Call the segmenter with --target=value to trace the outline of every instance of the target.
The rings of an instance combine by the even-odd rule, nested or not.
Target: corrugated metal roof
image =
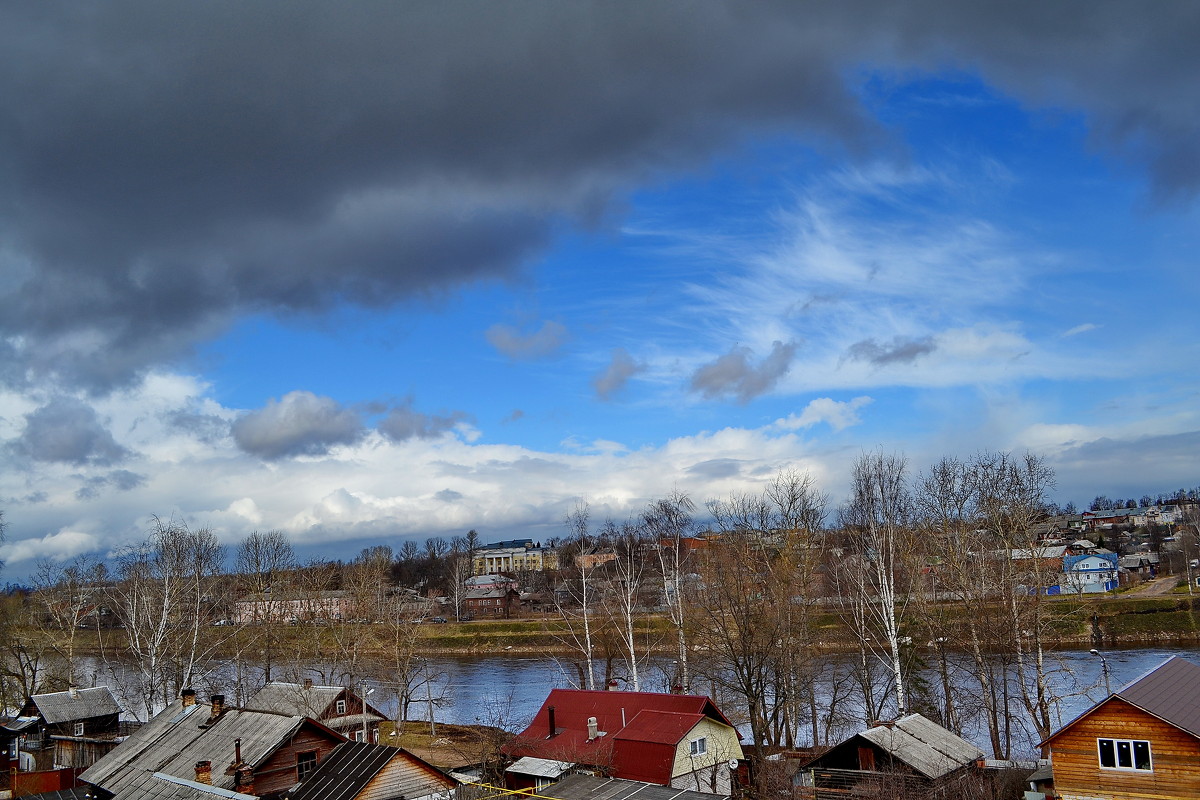
[[[625,727],[615,734],[615,739],[652,743],[659,743],[675,745],[706,716],[702,713],[686,713],[652,710],[640,710]]]
[[[457,782],[431,765],[403,749],[384,745],[356,742],[345,742],[334,749],[302,784],[287,795],[288,800],[352,800],[394,759],[401,758],[426,775],[427,783],[416,791],[424,794],[404,793],[410,797],[423,796],[451,788]]]
[[[526,756],[519,759],[504,771],[516,774],[557,779],[570,769],[574,765],[570,762]]]
[[[675,748],[689,730],[705,717],[724,725],[732,726],[711,700],[705,696],[655,693],[553,689],[527,729],[503,748],[509,755],[538,757],[572,761],[576,763],[608,764],[615,775],[665,783],[670,781]],[[589,741],[587,722],[589,717],[596,717],[598,731],[606,734]],[[556,735],[549,737],[549,710],[555,708]]]
[[[579,774],[570,776],[561,781],[539,790],[539,795],[564,800],[715,800],[716,795],[621,779],[599,777]]]
[[[972,744],[919,714],[913,713],[904,716],[889,724],[876,726],[858,734],[928,778],[935,780],[983,757],[984,753]]]
[[[43,718],[50,724],[55,724],[120,713],[120,706],[106,686],[78,689],[74,693],[67,691],[35,695],[31,698]]]
[[[1116,696],[1196,737],[1200,737],[1200,666],[1178,656],[1172,656],[1167,661],[1116,692]]]

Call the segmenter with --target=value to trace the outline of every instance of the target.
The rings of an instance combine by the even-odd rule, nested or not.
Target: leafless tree
[[[242,596],[242,608],[249,612],[235,615],[241,628],[239,640],[255,647],[261,646],[261,662],[264,682],[271,682],[275,658],[275,642],[279,635],[278,627],[285,623],[278,611],[279,604],[293,597],[290,585],[296,565],[293,547],[286,534],[278,529],[264,532],[254,531],[239,543],[236,553],[236,570]],[[237,658],[239,668],[243,659]]]
[[[142,684],[142,702],[147,713],[152,714],[170,702],[182,688],[190,685],[199,667],[220,644],[215,637],[200,635],[211,622],[211,608],[215,602],[213,587],[222,564],[222,547],[209,529],[192,530],[181,522],[157,520],[147,540],[141,545],[126,549],[118,559],[117,580],[112,589],[114,609],[123,623],[129,654],[138,668]]]
[[[908,707],[903,668],[901,625],[912,594],[901,581],[912,564],[909,558],[915,552],[911,526],[911,500],[907,484],[907,460],[901,456],[875,452],[862,454],[853,466],[851,497],[843,519],[854,546],[855,562],[859,567],[860,595],[871,600],[863,610],[874,617],[886,648],[897,710],[903,715]]]
[[[663,585],[663,599],[675,638],[677,676],[674,683],[683,694],[690,692],[689,646],[687,634],[687,601],[685,587],[689,565],[688,554],[684,540],[694,533],[694,504],[687,494],[676,490],[663,499],[651,503],[643,513],[642,522],[658,556]]]
[[[37,613],[32,616],[35,626],[46,639],[49,646],[58,656],[62,679],[68,685],[76,682],[76,645],[80,629],[86,627],[89,618],[98,620],[102,605],[107,568],[90,556],[80,556],[64,566],[48,560],[39,561],[34,581]]]
[[[640,666],[650,654],[652,643],[639,640],[638,622],[642,616],[639,612],[646,570],[647,542],[643,535],[643,529],[632,520],[619,525],[607,520],[605,524],[605,537],[612,545],[616,556],[609,564],[609,585],[603,606],[619,636],[629,684],[634,691],[641,691],[642,685]]]
[[[589,529],[589,506],[581,500],[565,520],[570,534],[566,551],[573,556],[574,564],[563,570],[565,577],[555,589],[555,604],[567,644],[580,655],[581,672],[585,689],[596,690],[594,662],[596,649],[593,614],[599,598],[597,589],[593,584],[593,574],[597,567],[593,559],[599,548]]]

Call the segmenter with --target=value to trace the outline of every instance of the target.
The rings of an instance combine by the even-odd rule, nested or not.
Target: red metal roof
[[[627,778],[663,784],[669,784],[676,746],[696,724],[706,717],[733,727],[707,696],[632,692],[553,689],[526,730],[504,748],[509,755],[548,758],[606,767],[612,777]],[[603,734],[589,742],[587,721],[591,717],[597,718],[597,730]],[[549,728],[550,710],[553,706],[556,732],[552,737]]]

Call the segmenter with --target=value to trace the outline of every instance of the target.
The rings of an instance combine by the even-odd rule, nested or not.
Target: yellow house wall
[[[695,725],[682,740],[676,750],[671,783],[672,787],[697,791],[713,791],[713,778],[716,778],[716,791],[723,793],[728,791],[728,771],[727,762],[731,759],[743,759],[743,753],[735,730],[706,717]],[[706,754],[692,759],[690,753],[690,742],[703,737],[707,738]],[[692,776],[698,771],[700,776]]]

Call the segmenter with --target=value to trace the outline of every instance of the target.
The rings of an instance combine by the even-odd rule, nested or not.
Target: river
[[[573,666],[551,656],[492,655],[484,656],[435,657],[428,660],[432,690],[417,689],[417,698],[432,698],[436,721],[460,724],[492,724],[519,731],[527,725],[553,687],[573,687],[577,679]],[[1182,655],[1200,663],[1200,650],[1193,648],[1140,648],[1103,651],[1103,660],[1085,650],[1056,651],[1049,656],[1054,661],[1055,694],[1061,698],[1056,707],[1055,728],[1074,717],[1105,696],[1103,668],[1106,662],[1113,691],[1143,675],[1172,655]],[[395,690],[385,683],[367,680],[371,693],[368,701],[382,712],[394,717],[398,706]],[[232,669],[228,662],[215,662],[199,690],[216,692],[232,685]],[[642,689],[666,691],[665,660],[648,662]],[[92,663],[94,682],[127,687],[132,686],[131,670],[102,670]],[[416,702],[410,710],[410,719],[428,720],[430,702]],[[986,734],[970,727],[963,734],[986,751]],[[931,665],[922,676],[934,687],[940,680]],[[1031,755],[1035,737],[1027,736],[1019,755]],[[136,695],[122,698],[133,716],[137,716]],[[731,718],[737,719],[736,703],[727,699],[722,702]],[[714,693],[702,678],[692,688],[697,693]],[[845,656],[829,657],[831,667],[844,662]],[[112,676],[107,682],[102,671]],[[749,731],[742,725],[743,737]]]

